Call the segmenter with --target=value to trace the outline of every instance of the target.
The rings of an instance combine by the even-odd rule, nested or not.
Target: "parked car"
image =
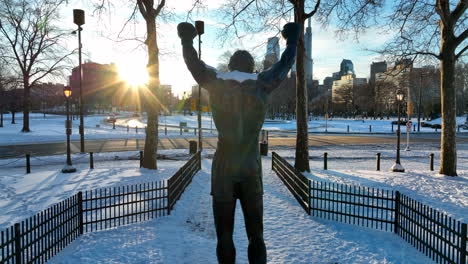
[[[140,114],[138,112],[134,112],[132,116],[133,117],[140,117]]]
[[[400,120],[400,127],[402,125],[406,125],[407,121],[405,120]],[[394,125],[398,125],[398,121],[392,121],[391,124]],[[408,121],[410,122],[411,125],[412,123],[412,121]]]
[[[441,125],[439,124],[433,124],[432,123],[431,128],[437,129],[441,129]]]
[[[424,122],[421,122],[421,126],[424,127],[431,127],[432,125],[432,124]]]
[[[117,122],[116,121],[116,117],[112,115],[110,117],[109,115],[106,119],[106,122],[111,123]]]

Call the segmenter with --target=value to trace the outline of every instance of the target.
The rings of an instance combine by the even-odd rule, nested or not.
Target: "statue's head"
[[[251,54],[248,52],[244,50],[237,50],[231,57],[229,62],[228,67],[230,71],[234,71],[236,70],[241,72],[252,73],[253,73],[254,69],[254,60]]]

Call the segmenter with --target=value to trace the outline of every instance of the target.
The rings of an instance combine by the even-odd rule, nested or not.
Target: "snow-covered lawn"
[[[42,114],[35,113],[31,114],[30,133],[21,133],[22,123],[22,113],[16,115],[16,124],[11,124],[11,115],[5,115],[4,127],[0,129],[0,145],[25,144],[41,142],[58,142],[65,140],[65,116],[53,115],[48,115],[44,119]],[[145,118],[132,117],[130,113],[122,113],[117,116],[116,129],[112,129],[112,124],[104,122],[108,115],[92,115],[85,117],[85,139],[111,139],[144,138],[144,134]],[[392,133],[391,124],[395,119],[385,120],[372,120],[334,119],[327,122],[321,118],[316,119],[312,118],[308,125],[310,132],[317,132],[321,133],[326,131],[336,133],[346,133],[349,125],[349,133],[368,133],[371,125],[373,133]],[[193,128],[198,127],[197,119],[197,115],[174,115],[172,116],[161,116],[159,119],[159,135],[162,137],[180,137],[180,130],[177,126],[182,122],[186,122],[189,132],[183,131],[182,137],[194,137]],[[278,120],[267,120],[264,124],[263,128],[271,131],[295,131],[296,127],[296,121]],[[212,136],[216,135],[216,128],[209,115],[205,114],[202,117],[202,125],[205,130],[204,136]],[[79,140],[79,119],[74,119],[73,123],[71,140]],[[421,132],[435,132],[433,128],[421,127]],[[457,117],[457,124],[464,124],[466,117]],[[436,124],[440,124],[440,118],[430,122]],[[402,126],[402,133],[406,133],[406,129]],[[129,132],[127,132],[127,125],[131,126]],[[167,124],[167,136],[164,130]],[[459,132],[468,132],[468,131],[463,129]],[[138,133],[136,132],[135,127],[139,128]],[[396,132],[396,126],[394,128]]]
[[[206,151],[202,166],[202,171],[198,173],[169,216],[150,221],[84,235],[51,260],[52,263],[216,263],[215,249],[216,240],[212,217],[210,190],[211,151]],[[330,221],[306,215],[280,180],[271,170],[271,155],[263,158],[264,206],[265,237],[268,253],[268,263],[431,263],[429,259],[394,234]],[[459,146],[459,178],[444,177],[428,170],[428,153],[437,151],[437,146],[429,146],[402,153],[402,165],[406,168],[406,173],[392,173],[388,171],[394,161],[393,145],[376,146],[342,146],[314,148],[310,152],[312,173],[308,176],[313,179],[355,184],[397,190],[466,223],[468,214],[468,165],[466,161],[468,146],[464,145]],[[58,164],[35,168],[32,174],[24,175],[24,168],[11,168],[0,171],[0,197],[7,202],[0,204],[0,227],[3,228],[81,190],[158,180],[170,177],[185,161],[159,161],[160,170],[156,172],[138,168],[138,161],[96,161],[95,170],[89,170],[86,163],[78,164],[79,173],[63,175]],[[234,237],[237,249],[237,263],[247,263],[247,243],[241,209],[238,204]],[[382,172],[375,171],[375,155],[377,148],[382,154]],[[293,150],[276,149],[278,153],[292,163]],[[322,170],[322,152],[329,152],[328,171]]]

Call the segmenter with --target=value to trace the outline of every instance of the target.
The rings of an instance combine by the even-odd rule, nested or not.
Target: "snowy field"
[[[52,259],[51,263],[216,263],[215,249],[216,245],[215,232],[212,219],[210,189],[211,151],[206,151],[202,164],[202,171],[195,176],[194,180],[178,202],[171,215],[150,221],[84,235]],[[271,170],[271,155],[263,158],[264,206],[265,237],[269,263],[431,263],[429,259],[394,234],[330,221],[306,215],[280,180]],[[428,154],[434,152],[438,162],[437,145],[430,145],[408,152],[402,151],[402,165],[406,168],[406,173],[392,173],[387,170],[393,165],[395,153],[391,145],[370,146],[340,146],[315,148],[310,150],[312,172],[308,176],[313,179],[397,190],[416,199],[461,221],[468,222],[468,145],[459,145],[459,178],[445,177],[429,171]],[[0,171],[0,228],[4,228],[15,222],[33,214],[81,190],[167,179],[186,161],[161,160],[158,164],[160,169],[156,172],[138,168],[138,160],[114,161],[116,155],[131,157],[134,153],[110,153],[96,159],[94,170],[89,170],[86,163],[77,164],[78,174],[63,174],[59,172],[62,165],[56,161],[65,157],[42,157],[46,161],[50,160],[50,165],[36,167],[31,174],[24,174],[24,168],[9,167]],[[242,213],[238,204],[234,237],[237,249],[237,263],[247,263],[247,239],[245,234]],[[378,149],[382,154],[382,172],[375,171],[375,154]],[[276,149],[278,153],[292,163],[294,150]],[[322,170],[322,152],[329,152],[328,171]],[[185,150],[172,150],[167,155],[185,154]]]
[[[5,115],[4,127],[0,129],[0,145],[25,144],[44,142],[57,142],[65,140],[65,116],[53,115],[48,115],[44,119],[42,114],[36,113],[31,114],[30,129],[31,133],[21,133],[22,125],[22,113],[16,114],[16,124],[11,124],[11,115]],[[117,117],[116,130],[112,129],[112,124],[104,122],[108,115],[94,115],[85,117],[85,139],[111,139],[144,138],[144,134],[145,120],[137,117],[132,117],[130,113],[122,113]],[[314,118],[308,123],[309,128],[309,132],[320,133],[327,131],[331,133],[346,133],[349,125],[349,133],[368,133],[370,125],[372,133],[392,133],[391,128],[391,122],[396,119],[384,120],[369,120],[337,119],[326,121],[317,117],[316,121]],[[175,115],[173,116],[161,116],[159,120],[159,135],[162,137],[181,137],[179,126],[180,122],[186,122],[189,131],[183,131],[182,137],[194,137],[193,128],[198,127],[197,119],[196,115],[191,116]],[[264,124],[263,129],[274,131],[295,131],[296,127],[296,121],[278,120],[267,120]],[[202,115],[202,124],[205,136],[216,136],[216,128],[209,115]],[[79,140],[79,119],[74,119],[73,123],[71,140]],[[434,132],[434,128],[421,127],[421,133]],[[464,124],[466,117],[460,117],[456,119],[458,124]],[[440,124],[440,119],[429,122],[435,124]],[[402,134],[407,131],[402,125]],[[127,125],[131,126],[128,133],[126,129]],[[167,135],[165,135],[165,127],[167,127]],[[468,132],[468,131],[463,129],[459,132]],[[135,127],[139,128],[137,134]]]

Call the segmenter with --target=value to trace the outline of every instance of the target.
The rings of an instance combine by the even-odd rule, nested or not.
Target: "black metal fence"
[[[406,196],[397,191],[384,190],[380,189],[309,180],[277,154],[273,152],[272,159],[272,168],[287,187],[307,214],[341,222],[394,232],[437,263],[453,263],[466,264],[468,260],[467,237],[467,224],[454,219]]]
[[[141,184],[99,189],[81,192],[35,215],[0,232],[0,264],[44,263],[59,252],[83,233],[112,228],[118,226],[151,219],[169,214],[173,207],[195,175],[201,168],[201,153],[197,152],[191,159],[170,178],[166,181],[153,182]]]
[[[77,194],[23,221],[12,226],[1,232],[1,237],[0,248],[1,256],[0,263],[43,263],[55,255],[79,236],[82,232],[81,217],[81,202],[78,194]]]

